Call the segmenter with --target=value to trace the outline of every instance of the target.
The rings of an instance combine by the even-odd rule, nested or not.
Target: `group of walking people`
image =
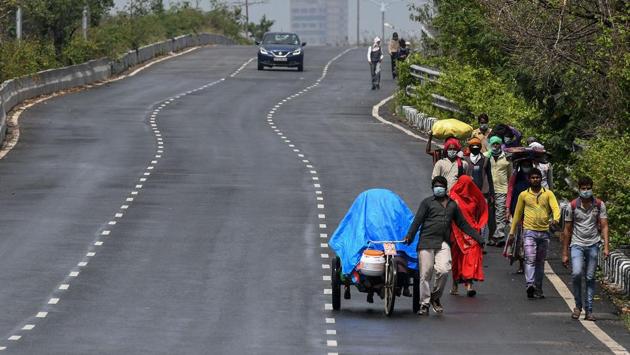
[[[423,200],[405,237],[406,243],[411,243],[420,228],[420,238],[418,244],[420,292],[420,315],[428,315],[430,307],[437,313],[444,311],[440,300],[447,284],[448,274],[453,273],[452,295],[459,294],[458,285],[463,284],[469,297],[477,295],[473,283],[484,280],[483,257],[488,247],[503,248],[502,253],[511,263],[518,262],[517,274],[524,274],[526,298],[531,299],[544,299],[543,284],[545,260],[552,234],[558,230],[562,212],[553,190],[552,166],[542,144],[532,136],[526,140],[526,149],[507,149],[521,147],[522,134],[513,127],[503,124],[490,128],[488,115],[482,113],[478,118],[478,128],[474,130],[463,149],[459,139],[452,137],[445,140],[443,149],[433,149],[431,135],[425,151],[432,156],[434,164],[431,183],[433,194]],[[593,180],[583,176],[578,182],[579,195],[564,211],[564,228],[562,232],[562,259],[565,267],[571,266],[575,307],[570,316],[577,320],[584,310],[586,320],[595,320],[593,313],[595,274],[599,252],[602,245],[604,257],[608,256],[608,227],[605,203],[593,196]],[[582,278],[586,278],[586,296],[582,292]],[[529,154],[515,154],[516,150]],[[436,281],[430,286],[433,277]]]
[[[368,47],[367,58],[370,67],[372,90],[380,89],[380,75],[384,56],[382,47],[381,46],[381,40],[379,37],[375,37],[372,45]],[[396,79],[397,75],[396,66],[398,61],[405,61],[409,54],[409,49],[405,40],[401,38],[399,39],[398,34],[394,32],[388,46],[388,50],[391,60],[392,79]]]

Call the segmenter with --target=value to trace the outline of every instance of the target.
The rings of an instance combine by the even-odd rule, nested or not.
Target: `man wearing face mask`
[[[442,313],[443,309],[440,300],[451,269],[451,251],[449,246],[452,226],[453,221],[465,233],[471,237],[478,243],[482,243],[482,238],[478,231],[470,226],[454,201],[447,196],[447,179],[442,176],[435,176],[432,181],[433,196],[425,198],[421,203],[416,213],[413,221],[404,239],[405,243],[412,244],[418,229],[422,226],[419,237],[418,248],[420,288],[420,306],[419,315],[428,315],[430,305],[436,313]],[[430,281],[435,275],[435,282],[433,288],[430,287]]]
[[[489,161],[481,152],[481,141],[477,138],[471,138],[468,142],[470,153],[470,155],[465,158],[467,165],[466,175],[470,176],[485,198],[489,209],[494,209],[494,188],[491,169]],[[484,244],[488,241],[487,239],[490,232],[494,233],[494,222],[489,222],[487,227],[483,229]]]
[[[489,119],[486,113],[481,113],[478,117],[479,128],[475,129],[471,134],[471,138],[476,138],[480,140],[481,144],[481,152],[484,153],[488,150],[488,138],[492,132],[492,129],[489,128]]]
[[[447,157],[439,160],[434,166],[432,174],[432,178],[439,176],[444,176],[447,180],[447,190],[450,191],[450,189],[455,183],[460,176],[464,175],[468,168],[468,163],[460,158],[458,154],[461,149],[461,146],[459,142],[456,138],[448,138],[443,145],[447,153]]]
[[[490,233],[489,241],[486,245],[493,246],[503,247],[505,244],[507,220],[507,211],[506,202],[509,182],[512,174],[512,167],[501,147],[502,143],[502,139],[497,136],[493,136],[488,140],[491,150],[486,153],[491,169],[494,192],[494,208],[491,212],[490,219],[494,220],[494,229]]]
[[[515,161],[516,167],[515,174],[512,175],[508,184],[508,190],[506,202],[506,208],[512,218],[514,218],[518,198],[522,192],[526,190],[529,186],[529,175],[533,167],[533,162],[528,159],[523,159],[519,161]],[[524,250],[522,230],[520,225],[514,238],[506,243],[503,254],[510,259],[510,265],[515,261],[519,261],[519,267],[516,272],[518,274],[524,274]]]
[[[528,299],[544,298],[542,287],[544,275],[544,264],[550,239],[550,216],[555,226],[560,220],[560,210],[555,196],[553,192],[542,187],[542,174],[540,170],[533,168],[529,174],[529,188],[519,194],[509,237],[511,241],[522,219],[523,223],[523,238],[525,258],[525,267],[526,291]]]
[[[571,208],[566,215],[563,242],[563,255],[562,260],[565,267],[569,266],[569,254],[571,259],[573,293],[576,305],[571,315],[573,319],[579,319],[583,307],[582,288],[582,279],[584,275],[586,280],[585,320],[595,321],[593,314],[593,303],[595,280],[595,273],[598,261],[599,251],[603,241],[603,254],[606,259],[609,255],[608,222],[606,207],[604,202],[594,197],[592,189],[594,183],[590,177],[583,177],[578,180],[579,197],[571,202]]]

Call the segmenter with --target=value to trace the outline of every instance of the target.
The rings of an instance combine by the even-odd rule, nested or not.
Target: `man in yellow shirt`
[[[530,187],[519,195],[512,223],[509,239],[513,238],[520,221],[523,220],[524,236],[525,270],[525,276],[527,287],[527,298],[544,298],[542,290],[542,283],[544,275],[544,264],[550,239],[549,229],[550,225],[550,218],[552,218],[551,224],[557,224],[560,218],[560,211],[558,203],[553,192],[542,187],[542,174],[540,170],[533,168],[529,175]]]

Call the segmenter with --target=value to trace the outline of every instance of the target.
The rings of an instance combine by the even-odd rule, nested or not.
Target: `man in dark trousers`
[[[410,244],[421,225],[422,229],[419,238],[418,246],[420,293],[420,306],[419,315],[428,315],[430,304],[436,313],[442,313],[443,309],[440,300],[451,269],[451,251],[449,246],[452,226],[453,221],[464,232],[481,244],[482,238],[478,231],[471,227],[464,218],[455,202],[449,198],[446,192],[447,188],[446,178],[442,176],[435,176],[432,181],[433,195],[424,199],[421,203],[405,238],[405,243]],[[435,273],[435,284],[431,290],[430,282]]]

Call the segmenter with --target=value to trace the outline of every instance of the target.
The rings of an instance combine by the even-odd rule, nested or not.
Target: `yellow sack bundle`
[[[449,137],[454,136],[460,139],[464,139],[470,137],[473,130],[473,127],[463,122],[456,119],[446,119],[444,120],[439,120],[434,123],[432,127],[432,132],[434,137],[441,139],[445,139]]]

